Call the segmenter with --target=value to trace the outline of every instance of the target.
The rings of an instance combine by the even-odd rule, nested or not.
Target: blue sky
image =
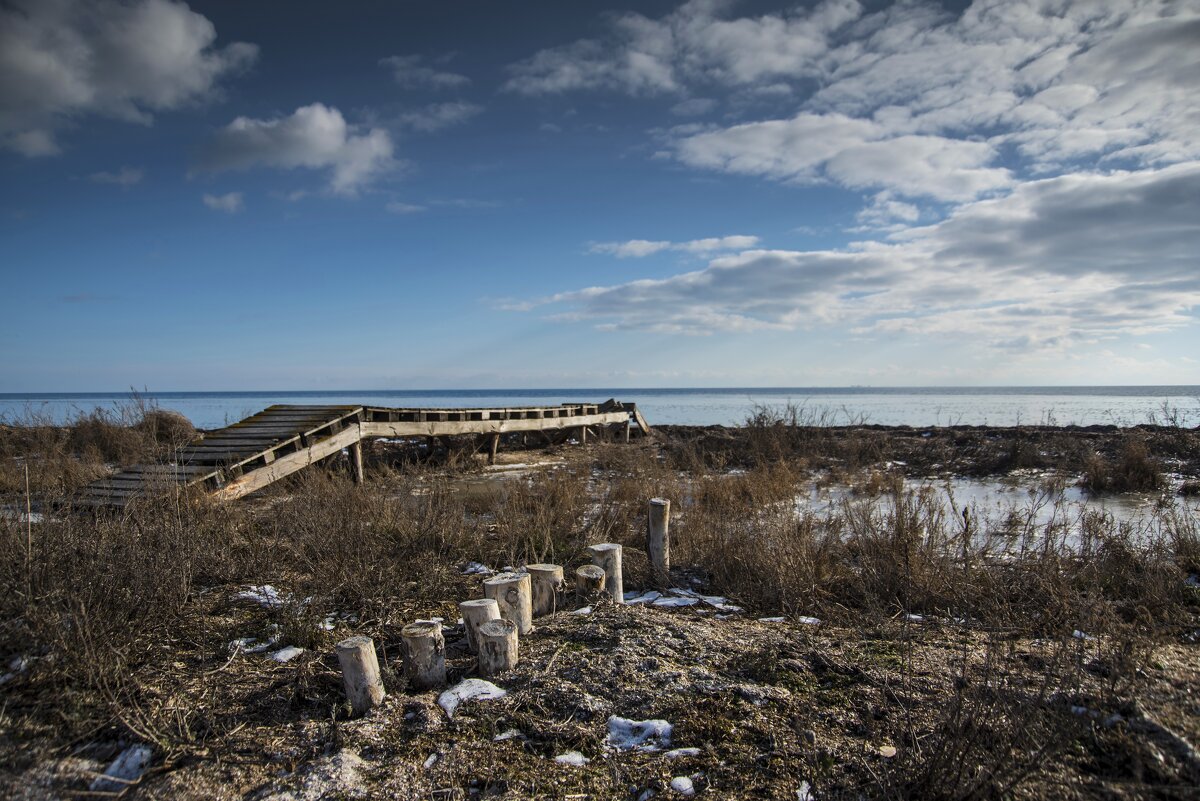
[[[0,333],[0,391],[656,386],[774,386],[1200,383],[1196,311],[1200,292],[1200,1],[1176,2],[772,3],[290,3],[284,6],[145,0],[17,0],[0,10]]]

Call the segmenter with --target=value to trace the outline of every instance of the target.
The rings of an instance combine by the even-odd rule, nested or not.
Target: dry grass
[[[695,664],[726,677],[703,693],[687,682],[655,702],[655,689],[588,684],[613,652],[653,663],[656,618],[603,617],[593,640],[576,638],[593,623],[577,618],[548,624],[550,641],[534,640],[519,678],[525,706],[505,709],[542,737],[533,766],[559,748],[596,748],[594,727],[580,729],[545,682],[575,674],[578,687],[686,721],[684,729],[711,749],[696,765],[722,798],[775,793],[805,777],[824,783],[822,797],[995,798],[1047,793],[1050,768],[1088,775],[1080,754],[1137,751],[1069,711],[1073,705],[1108,710],[1134,708],[1157,648],[1190,632],[1198,623],[1197,595],[1183,580],[1200,566],[1200,538],[1195,517],[1164,507],[1150,532],[1097,516],[1081,520],[1080,535],[1018,519],[1007,539],[984,538],[930,492],[907,493],[892,474],[866,474],[854,494],[818,515],[794,503],[812,464],[835,452],[844,465],[869,463],[883,453],[876,440],[850,442],[830,431],[814,433],[797,411],[782,420],[757,411],[740,454],[694,441],[669,447],[596,445],[557,468],[467,491],[452,469],[376,461],[368,483],[359,488],[338,472],[309,471],[277,487],[257,502],[221,506],[162,498],[114,515],[60,511],[54,502],[107,466],[154,458],[189,433],[179,421],[156,412],[121,421],[98,413],[61,429],[39,421],[5,429],[0,439],[0,491],[10,504],[23,500],[25,464],[48,518],[31,529],[13,515],[0,517],[0,660],[27,656],[32,666],[4,689],[0,751],[18,769],[89,743],[134,739],[152,742],[168,768],[214,759],[265,765],[258,737],[287,738],[295,765],[343,742],[340,682],[329,653],[333,637],[363,631],[394,657],[402,623],[435,613],[454,620],[455,603],[478,592],[478,578],[462,575],[462,564],[583,563],[583,546],[603,540],[624,543],[627,588],[649,583],[644,547],[646,499],[657,495],[672,498],[675,582],[697,581],[747,608],[747,616],[811,614],[843,627],[837,645],[788,644],[751,622],[677,630],[699,652]],[[225,648],[230,639],[273,632],[311,654],[265,675]],[[756,710],[751,732],[728,733],[748,711],[735,699],[737,682],[786,688],[792,701]],[[233,602],[247,585],[278,587],[283,603],[265,611]],[[1129,446],[1117,474],[1136,476],[1161,456]],[[799,733],[811,727],[847,746],[804,750]],[[615,793],[612,775],[582,773],[575,788]],[[937,619],[950,633],[931,642],[906,615]],[[744,794],[730,782],[766,766],[760,789]],[[885,738],[900,745],[896,761],[882,761],[869,747]],[[393,742],[393,757],[421,763],[427,755]],[[511,798],[531,792],[513,777]],[[696,643],[697,631],[725,642]],[[404,681],[385,667],[390,688]]]

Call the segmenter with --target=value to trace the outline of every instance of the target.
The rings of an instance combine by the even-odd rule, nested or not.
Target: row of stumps
[[[519,638],[533,632],[533,618],[557,612],[567,597],[563,566],[554,564],[530,564],[521,572],[501,573],[484,580],[484,597],[459,603],[469,649],[477,655],[478,673],[491,678],[515,668],[519,657]],[[362,715],[381,703],[385,695],[373,639],[355,635],[338,643],[336,647],[348,701],[355,715]],[[411,686],[418,689],[432,689],[446,685],[445,641],[438,621],[419,621],[406,625],[401,632],[404,645],[403,668]],[[582,608],[605,598],[616,604],[624,604],[622,545],[613,542],[587,546],[591,563],[575,570],[575,608]],[[665,581],[669,573],[669,500],[654,497],[648,504],[648,551],[655,580]]]

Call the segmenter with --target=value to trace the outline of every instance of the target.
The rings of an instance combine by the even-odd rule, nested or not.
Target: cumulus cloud
[[[96,183],[118,185],[126,188],[141,182],[144,176],[144,171],[139,168],[125,166],[116,172],[103,171],[94,173],[89,176],[90,180]]]
[[[451,72],[438,70],[422,64],[422,55],[397,55],[381,59],[378,64],[390,70],[396,82],[405,88],[442,90],[462,88],[472,83],[467,76]]]
[[[94,114],[141,124],[151,124],[155,112],[175,109],[211,96],[220,78],[250,65],[258,55],[256,45],[237,42],[217,48],[214,24],[182,2],[165,0],[17,0],[0,8],[0,145],[28,156],[53,155],[59,151],[55,131],[86,115]]]
[[[218,195],[204,194],[202,198],[203,202],[208,208],[229,213],[235,213],[241,211],[244,207],[243,194],[239,192],[233,192],[222,195]]]
[[[337,194],[353,194],[395,166],[392,140],[386,131],[377,128],[366,130],[348,124],[338,109],[316,103],[299,108],[290,116],[263,120],[239,117],[216,133],[206,148],[200,162],[200,169],[208,171],[238,170],[261,166],[289,169],[298,168],[330,170],[330,189]]]
[[[758,122],[676,136],[672,144],[675,157],[692,166],[800,183],[815,183],[830,180],[854,188],[888,187],[906,195],[924,195],[944,200],[965,200],[1011,184],[1009,170],[988,165],[996,158],[995,148],[985,142],[967,141],[927,135],[891,135],[887,127],[872,120],[858,119],[836,114],[821,115],[801,113],[790,119]]]
[[[862,333],[968,337],[993,347],[1019,349],[1059,347],[1075,342],[1176,329],[1192,322],[1191,312],[1200,301],[1200,163],[1139,171],[1071,175],[1026,182],[1004,197],[965,203],[939,224],[910,229],[888,241],[860,243],[855,249],[820,251],[750,250],[714,258],[702,269],[658,280],[642,280],[563,293],[532,304],[553,307],[559,319],[590,320],[602,327],[694,334],[719,332],[849,326]]]
[[[421,109],[403,113],[398,117],[397,122],[400,126],[423,132],[432,132],[459,124],[479,114],[484,110],[483,106],[467,102],[433,103]]]
[[[540,51],[527,59],[510,66],[506,90],[530,95],[547,94],[584,89],[606,89],[646,95],[678,91],[689,83],[749,84],[782,76],[791,79],[818,76],[820,60],[830,49],[830,36],[862,13],[856,0],[826,0],[814,8],[728,20],[721,18],[732,4],[721,0],[692,0],[658,20],[634,12],[614,16],[605,39],[587,39]]]
[[[744,235],[733,235],[723,237],[705,238],[681,242],[643,240],[639,239],[617,242],[591,243],[588,252],[614,255],[620,258],[639,258],[665,251],[682,252],[697,255],[707,255],[722,251],[742,250],[756,246],[759,241],[759,237]]]

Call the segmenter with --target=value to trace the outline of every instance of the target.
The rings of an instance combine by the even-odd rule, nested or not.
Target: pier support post
[[[446,682],[445,647],[440,623],[433,621],[422,621],[406,625],[401,632],[405,646],[404,669],[406,675],[413,686],[420,689],[428,689],[443,686]]]
[[[623,592],[622,545],[613,543],[596,544],[587,547],[592,564],[601,567],[605,573],[605,580],[604,587],[605,591],[612,599],[614,603],[623,604]]]
[[[487,579],[483,582],[485,596],[497,602],[501,619],[510,620],[516,624],[520,635],[528,634],[532,629],[532,613],[531,582],[529,574],[501,573]]]
[[[361,439],[349,446],[348,451],[353,479],[356,484],[362,484],[364,480],[363,451],[363,445]]]
[[[485,598],[466,601],[459,603],[459,609],[464,621],[468,647],[471,652],[477,652],[479,648],[479,642],[478,629],[483,623],[500,618],[499,606],[495,600],[490,598]]]
[[[500,438],[500,433],[492,433],[488,435],[488,464],[493,465],[495,464]]]
[[[580,445],[586,445],[587,441],[587,426],[579,426],[578,439]]]
[[[599,566],[590,564],[579,567],[576,571],[576,602],[579,607],[589,606],[605,596],[604,586],[605,582],[605,571]]]
[[[478,667],[482,675],[492,677],[516,668],[519,656],[519,638],[517,625],[510,620],[498,619],[485,622],[479,629],[480,645],[478,656]]]
[[[525,567],[531,578],[532,604],[532,612],[535,617],[554,613],[558,608],[564,587],[564,572],[562,566],[553,564],[532,564]]]
[[[385,692],[380,676],[378,661],[373,642],[368,636],[354,636],[338,643],[336,649],[343,676],[345,691],[354,715],[362,715],[382,702],[385,696]]]
[[[648,553],[650,558],[651,566],[656,578],[661,582],[667,582],[670,567],[669,548],[669,534],[670,500],[662,498],[651,498],[648,504]]]

